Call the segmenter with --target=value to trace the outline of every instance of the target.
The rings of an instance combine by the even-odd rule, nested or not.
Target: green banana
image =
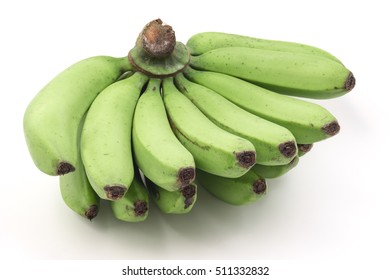
[[[189,80],[207,87],[215,91],[242,108],[258,116],[285,127],[291,131],[295,138],[297,143],[305,144],[306,143],[313,143],[331,137],[339,132],[340,127],[336,119],[328,110],[317,104],[296,98],[278,94],[234,77],[225,74],[206,71],[198,71],[188,68],[184,74]]]
[[[295,156],[288,164],[275,166],[270,166],[258,164],[254,165],[251,170],[259,176],[265,178],[270,179],[279,177],[285,174],[298,165],[299,161],[299,156]]]
[[[141,73],[136,73],[130,77],[114,83],[103,90],[93,102],[88,112],[83,128],[81,140],[81,149],[82,159],[90,182],[95,191],[102,199],[113,200],[120,199],[125,194],[131,183],[134,175],[131,144],[131,130],[134,110],[142,88],[149,78]]]
[[[136,163],[145,175],[156,184],[169,191],[177,190],[182,186],[191,183],[195,177],[195,164],[194,159],[190,152],[183,146],[175,136],[170,127],[160,92],[161,80],[155,79],[151,79],[146,90],[141,96],[137,104],[134,115],[132,138]]]
[[[323,50],[313,46],[292,42],[274,40],[270,40],[246,36],[234,34],[218,32],[203,32],[194,35],[187,41],[186,45],[189,50],[191,55],[200,55],[214,49],[229,47],[243,47],[256,48],[266,50],[286,52],[308,54],[320,56],[333,60],[341,64],[340,60],[333,55]]]
[[[26,109],[23,122],[25,137],[29,151],[36,166],[43,172],[49,175],[62,175],[74,171],[77,160],[77,130],[82,117],[100,91],[115,81],[122,73],[131,68],[130,64],[127,58],[116,58],[105,56],[96,56],[77,62],[59,74],[54,78],[35,96]]]
[[[195,159],[196,167],[216,175],[230,177],[239,177],[246,173],[256,162],[256,152],[252,143],[245,139],[230,133],[218,127],[212,122],[186,97],[177,89],[172,78],[163,79],[163,99],[173,131],[179,140],[191,153]]]
[[[307,153],[312,149],[313,145],[312,143],[308,144],[297,144],[298,150],[298,156],[301,157]]]
[[[99,211],[100,205],[100,199],[95,192],[92,187],[88,179],[82,162],[80,150],[80,140],[81,132],[85,117],[81,121],[79,128],[77,148],[78,146],[78,157],[77,161],[75,165],[75,171],[65,175],[59,176],[60,188],[61,195],[64,201],[68,207],[78,214],[91,220],[96,217]]]
[[[191,57],[190,66],[199,70],[207,70],[231,75],[251,82],[271,90],[281,93],[309,98],[325,99],[338,97],[347,93],[355,86],[355,79],[351,71],[341,64],[330,59],[319,56],[297,53],[274,51],[242,47],[229,47],[212,50],[199,56]]]
[[[197,169],[197,176],[196,180],[198,184],[206,189],[210,193],[217,198],[229,204],[236,205],[244,205],[252,203],[264,197],[266,193],[267,187],[265,179],[259,176],[254,171],[250,170],[244,175],[238,178],[227,178],[214,175]]]
[[[197,199],[197,185],[193,183],[187,185],[181,186],[178,190],[172,191],[167,191],[166,189],[162,188],[155,184],[150,180],[146,176],[145,178],[146,185],[150,194],[153,200],[158,207],[163,213],[170,214],[185,214],[191,211]]]
[[[179,90],[187,97],[212,121],[221,128],[234,134],[249,140],[254,146],[256,150],[256,163],[271,165],[282,165],[290,162],[297,152],[297,148],[294,137],[288,129],[274,123],[261,118],[246,111],[215,92],[205,87],[189,81],[181,74],[174,79]]]
[[[134,178],[128,190],[124,196],[119,200],[114,201],[110,201],[111,208],[115,217],[120,220],[127,222],[137,222],[144,221],[148,217],[149,205],[149,197],[148,192],[143,183],[138,171],[135,166],[134,171]]]

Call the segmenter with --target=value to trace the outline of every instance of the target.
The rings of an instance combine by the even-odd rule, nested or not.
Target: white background
[[[0,106],[1,137],[0,168],[1,175],[0,186],[0,261],[70,259],[114,260],[171,259],[239,259],[353,262],[358,260],[368,265],[358,269],[377,271],[381,270],[379,263],[389,260],[390,245],[389,214],[390,216],[389,152],[389,54],[388,31],[384,27],[389,25],[388,14],[382,1],[229,1],[36,1],[2,1],[0,5],[0,75],[1,83]],[[22,119],[25,108],[32,98],[51,78],[74,62],[93,55],[125,56],[133,44],[141,28],[149,21],[158,17],[173,26],[178,40],[184,42],[193,34],[204,31],[221,31],[271,39],[300,42],[320,47],[336,55],[355,74],[357,85],[353,91],[339,99],[313,101],[324,106],[337,117],[341,125],[340,134],[326,141],[317,143],[292,172],[279,179],[269,180],[269,192],[265,199],[253,205],[242,207],[234,207],[221,203],[200,189],[196,205],[190,214],[179,216],[163,215],[152,205],[147,221],[137,224],[129,224],[115,220],[107,204],[103,203],[99,216],[91,222],[76,215],[61,200],[57,178],[48,176],[37,170],[28,153],[23,136]]]

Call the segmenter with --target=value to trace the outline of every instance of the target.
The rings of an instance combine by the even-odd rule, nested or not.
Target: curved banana
[[[178,141],[171,129],[168,121],[160,91],[161,80],[155,79],[151,79],[146,90],[141,96],[137,104],[134,115],[132,139],[133,143],[135,160],[138,166],[145,175],[156,184],[169,191],[177,190],[182,186],[191,183],[195,177],[195,164],[194,159],[190,152]]]
[[[339,132],[340,127],[335,117],[327,110],[321,106],[314,103],[305,101],[300,99],[278,94],[237,78],[224,74],[206,71],[198,71],[188,68],[185,73],[185,76],[192,81],[207,87],[215,91],[242,108],[258,116],[285,127],[292,132],[297,142],[302,144],[309,143],[313,143],[335,135]]]
[[[266,193],[267,187],[265,179],[259,176],[251,170],[250,170],[244,175],[238,178],[228,178],[217,176],[197,169],[197,176],[196,180],[200,186],[204,187],[207,191],[220,200],[233,205],[243,205],[252,203],[264,197]]]
[[[84,117],[79,127],[79,133],[77,146],[78,148],[78,157],[77,161],[75,165],[75,171],[65,175],[59,177],[60,185],[60,189],[61,195],[66,205],[71,209],[78,214],[91,220],[97,216],[99,211],[100,205],[100,199],[95,192],[92,187],[87,177],[82,161],[80,151],[80,138],[81,134],[82,126],[84,122]]]
[[[270,166],[258,164],[254,165],[251,170],[259,176],[263,178],[265,178],[270,179],[279,177],[285,174],[298,165],[299,161],[299,157],[297,156],[287,164],[283,165],[274,166]]]
[[[74,64],[59,74],[48,83],[34,98],[28,106],[25,112],[23,123],[25,136],[29,151],[36,166],[43,172],[49,175],[62,175],[74,171],[77,160],[77,130],[82,117],[98,94],[106,87],[115,81],[122,73],[131,68],[127,57],[123,58],[116,58],[105,56],[97,56],[80,61]]]
[[[114,216],[118,219],[122,221],[129,222],[139,222],[144,221],[148,217],[149,209],[149,197],[148,192],[142,181],[140,176],[138,170],[134,170],[134,178],[128,190],[124,196],[119,200],[114,201],[110,201],[111,208]]]
[[[175,77],[175,82],[179,90],[187,97],[212,121],[221,128],[234,134],[249,140],[254,146],[256,150],[256,163],[271,165],[282,165],[290,162],[297,152],[297,147],[294,136],[288,129],[274,123],[261,118],[244,110],[217,93],[205,87],[189,81],[181,74]]]
[[[182,186],[177,190],[173,191],[169,191],[155,184],[150,180],[146,176],[145,178],[146,185],[150,194],[153,200],[158,207],[163,213],[170,214],[185,214],[191,211],[197,199],[197,185],[193,183],[186,185]]]
[[[341,64],[330,59],[319,56],[297,53],[274,51],[242,47],[229,47],[212,50],[199,56],[192,57],[190,63],[192,67],[201,70],[207,70],[231,75],[251,82],[271,90],[281,93],[309,98],[327,99],[341,96],[352,90],[355,85],[355,79],[351,71]]]
[[[341,63],[335,56],[319,48],[309,45],[292,42],[274,40],[270,40],[234,34],[219,32],[204,32],[193,35],[186,43],[191,55],[200,55],[214,49],[228,47],[246,47],[266,50],[286,52],[308,54],[321,56],[335,61]]]
[[[245,139],[230,133],[220,128],[212,122],[186,97],[176,88],[172,78],[163,79],[163,99],[173,131],[179,140],[191,153],[195,159],[196,167],[216,175],[228,177],[239,177],[246,173],[256,162],[256,152],[252,143]]]
[[[120,199],[125,194],[131,183],[134,175],[131,144],[131,134],[133,115],[141,90],[148,79],[146,76],[140,73],[136,73],[130,77],[120,81],[116,82],[103,90],[93,102],[87,114],[82,133],[81,140],[81,150],[82,158],[88,178],[95,191],[102,199],[113,200]]]

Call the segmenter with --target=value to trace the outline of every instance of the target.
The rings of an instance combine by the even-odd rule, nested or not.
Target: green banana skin
[[[153,200],[162,213],[169,214],[184,214],[189,213],[192,209],[197,199],[197,185],[193,183],[183,186],[179,189],[175,191],[167,191],[166,189],[162,188],[155,184],[150,180],[146,176],[145,179],[146,185],[150,194]]]
[[[283,165],[288,163],[297,154],[297,146],[295,142],[295,138],[289,130],[279,125],[261,118],[244,110],[217,93],[205,87],[189,81],[181,74],[175,77],[176,84],[179,90],[187,97],[212,121],[221,128],[234,134],[249,140],[254,146],[256,150],[256,163],[260,164],[275,165]]]
[[[75,63],[52,79],[34,98],[27,107],[24,116],[23,124],[25,137],[29,151],[34,162],[38,169],[49,175],[62,175],[74,171],[77,160],[77,130],[82,117],[98,94],[106,87],[115,81],[122,73],[131,68],[130,64],[127,58],[115,58],[107,56],[96,56]]]
[[[259,176],[267,179],[271,179],[279,177],[287,173],[299,164],[299,158],[297,155],[292,161],[287,164],[283,165],[275,166],[270,166],[258,164],[254,165],[251,170]]]
[[[122,198],[131,184],[134,174],[132,155],[131,138],[132,121],[135,108],[142,88],[149,78],[140,73],[136,73],[128,78],[114,83],[103,90],[93,102],[88,112],[83,128],[81,140],[81,150],[82,158],[88,178],[93,188],[100,198],[108,200],[116,200]]]
[[[137,104],[134,115],[132,138],[136,163],[145,175],[156,184],[169,191],[173,191],[178,190],[181,186],[189,184],[195,179],[195,162],[191,153],[181,144],[172,131],[167,117],[160,91],[161,80],[155,79],[151,79],[146,90],[141,96]]]
[[[211,121],[186,97],[175,87],[172,77],[163,80],[163,98],[172,129],[179,140],[191,153],[195,159],[196,167],[206,171],[220,176],[233,177],[239,177],[246,173],[256,162],[256,152],[252,143],[245,139],[230,133],[220,128]]]
[[[197,169],[197,175],[196,182],[215,197],[220,200],[232,205],[245,205],[253,203],[264,197],[266,193],[267,187],[265,179],[259,176],[250,169],[245,175],[238,178],[227,178],[214,175]]]
[[[148,216],[149,210],[149,195],[147,190],[145,187],[139,174],[137,174],[137,170],[135,170],[134,178],[128,190],[124,196],[119,200],[114,201],[110,201],[111,208],[115,217],[121,221],[130,222],[140,222],[146,220]]]
[[[65,175],[59,176],[60,189],[61,195],[66,205],[75,212],[81,216],[87,218],[91,220],[97,216],[99,211],[100,205],[100,199],[95,192],[90,184],[88,179],[82,162],[81,155],[79,148],[80,145],[79,140],[77,144],[78,144],[78,157],[77,161],[75,165],[75,171]],[[80,140],[81,131],[84,120],[82,120],[79,129],[79,138]]]
[[[274,51],[241,47],[229,47],[212,50],[199,56],[192,57],[190,64],[193,68],[227,74],[246,80],[259,85],[265,88],[284,94],[316,99],[328,99],[341,96],[352,90],[355,84],[355,79],[351,71],[341,64],[327,58],[312,55],[296,53]]]
[[[336,62],[341,63],[341,61],[333,55],[319,48],[309,45],[292,42],[274,40],[270,40],[234,34],[219,32],[203,32],[194,35],[188,40],[186,44],[191,55],[200,55],[214,49],[229,47],[243,47],[256,48],[266,50],[286,52],[307,54],[321,56],[335,61]]]
[[[337,134],[340,128],[336,118],[327,110],[323,107],[317,104],[296,98],[278,94],[237,78],[225,74],[206,71],[199,71],[188,68],[184,74],[189,80],[207,87],[215,91],[242,108],[258,116],[285,127],[293,133],[297,143],[305,144],[307,143],[311,144],[328,138]]]

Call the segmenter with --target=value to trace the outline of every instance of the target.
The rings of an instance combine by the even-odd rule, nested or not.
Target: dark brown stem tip
[[[305,153],[309,152],[312,149],[313,145],[314,144],[298,144],[298,148],[300,152]]]
[[[333,121],[323,126],[322,129],[327,135],[332,136],[336,135],[340,130],[340,126],[337,121]]]
[[[283,156],[287,157],[288,158],[295,156],[296,152],[296,143],[293,141],[287,141],[289,142],[285,142],[279,145],[279,150]]]
[[[92,205],[85,211],[85,215],[87,219],[88,218],[91,221],[97,216],[99,211],[99,207],[96,205]]]
[[[350,72],[345,82],[344,86],[347,91],[351,91],[355,86],[356,82],[356,80],[352,72]]]
[[[180,190],[184,198],[185,198],[184,203],[184,209],[186,209],[193,204],[194,200],[194,197],[196,193],[196,189],[195,185],[191,184],[189,185],[187,185],[181,188]]]
[[[196,194],[196,189],[194,185],[190,184],[191,185],[187,185],[181,188],[180,190],[182,194],[186,199],[191,198]]]
[[[255,151],[245,151],[237,153],[236,154],[236,158],[238,161],[239,165],[245,168],[251,168],[256,162],[256,155]]]
[[[147,213],[148,209],[148,205],[146,201],[140,200],[139,200],[134,203],[134,210],[135,216],[143,216]]]
[[[57,175],[64,175],[71,172],[75,171],[75,167],[71,164],[67,162],[60,162],[57,167]]]
[[[144,28],[141,33],[142,45],[143,49],[152,57],[160,58],[168,56],[172,53],[174,49],[176,44],[176,40],[175,33],[171,26],[164,24],[161,19],[157,19],[148,23]]]
[[[253,183],[253,192],[260,195],[266,192],[267,186],[266,181],[263,179],[261,178],[257,180]]]
[[[106,194],[106,197],[110,200],[117,200],[121,199],[124,195],[126,191],[126,188],[122,186],[106,186],[105,185],[104,190]]]
[[[191,183],[195,178],[195,168],[193,167],[184,167],[186,168],[181,168],[178,173],[178,178],[180,186],[181,185],[187,185]]]

